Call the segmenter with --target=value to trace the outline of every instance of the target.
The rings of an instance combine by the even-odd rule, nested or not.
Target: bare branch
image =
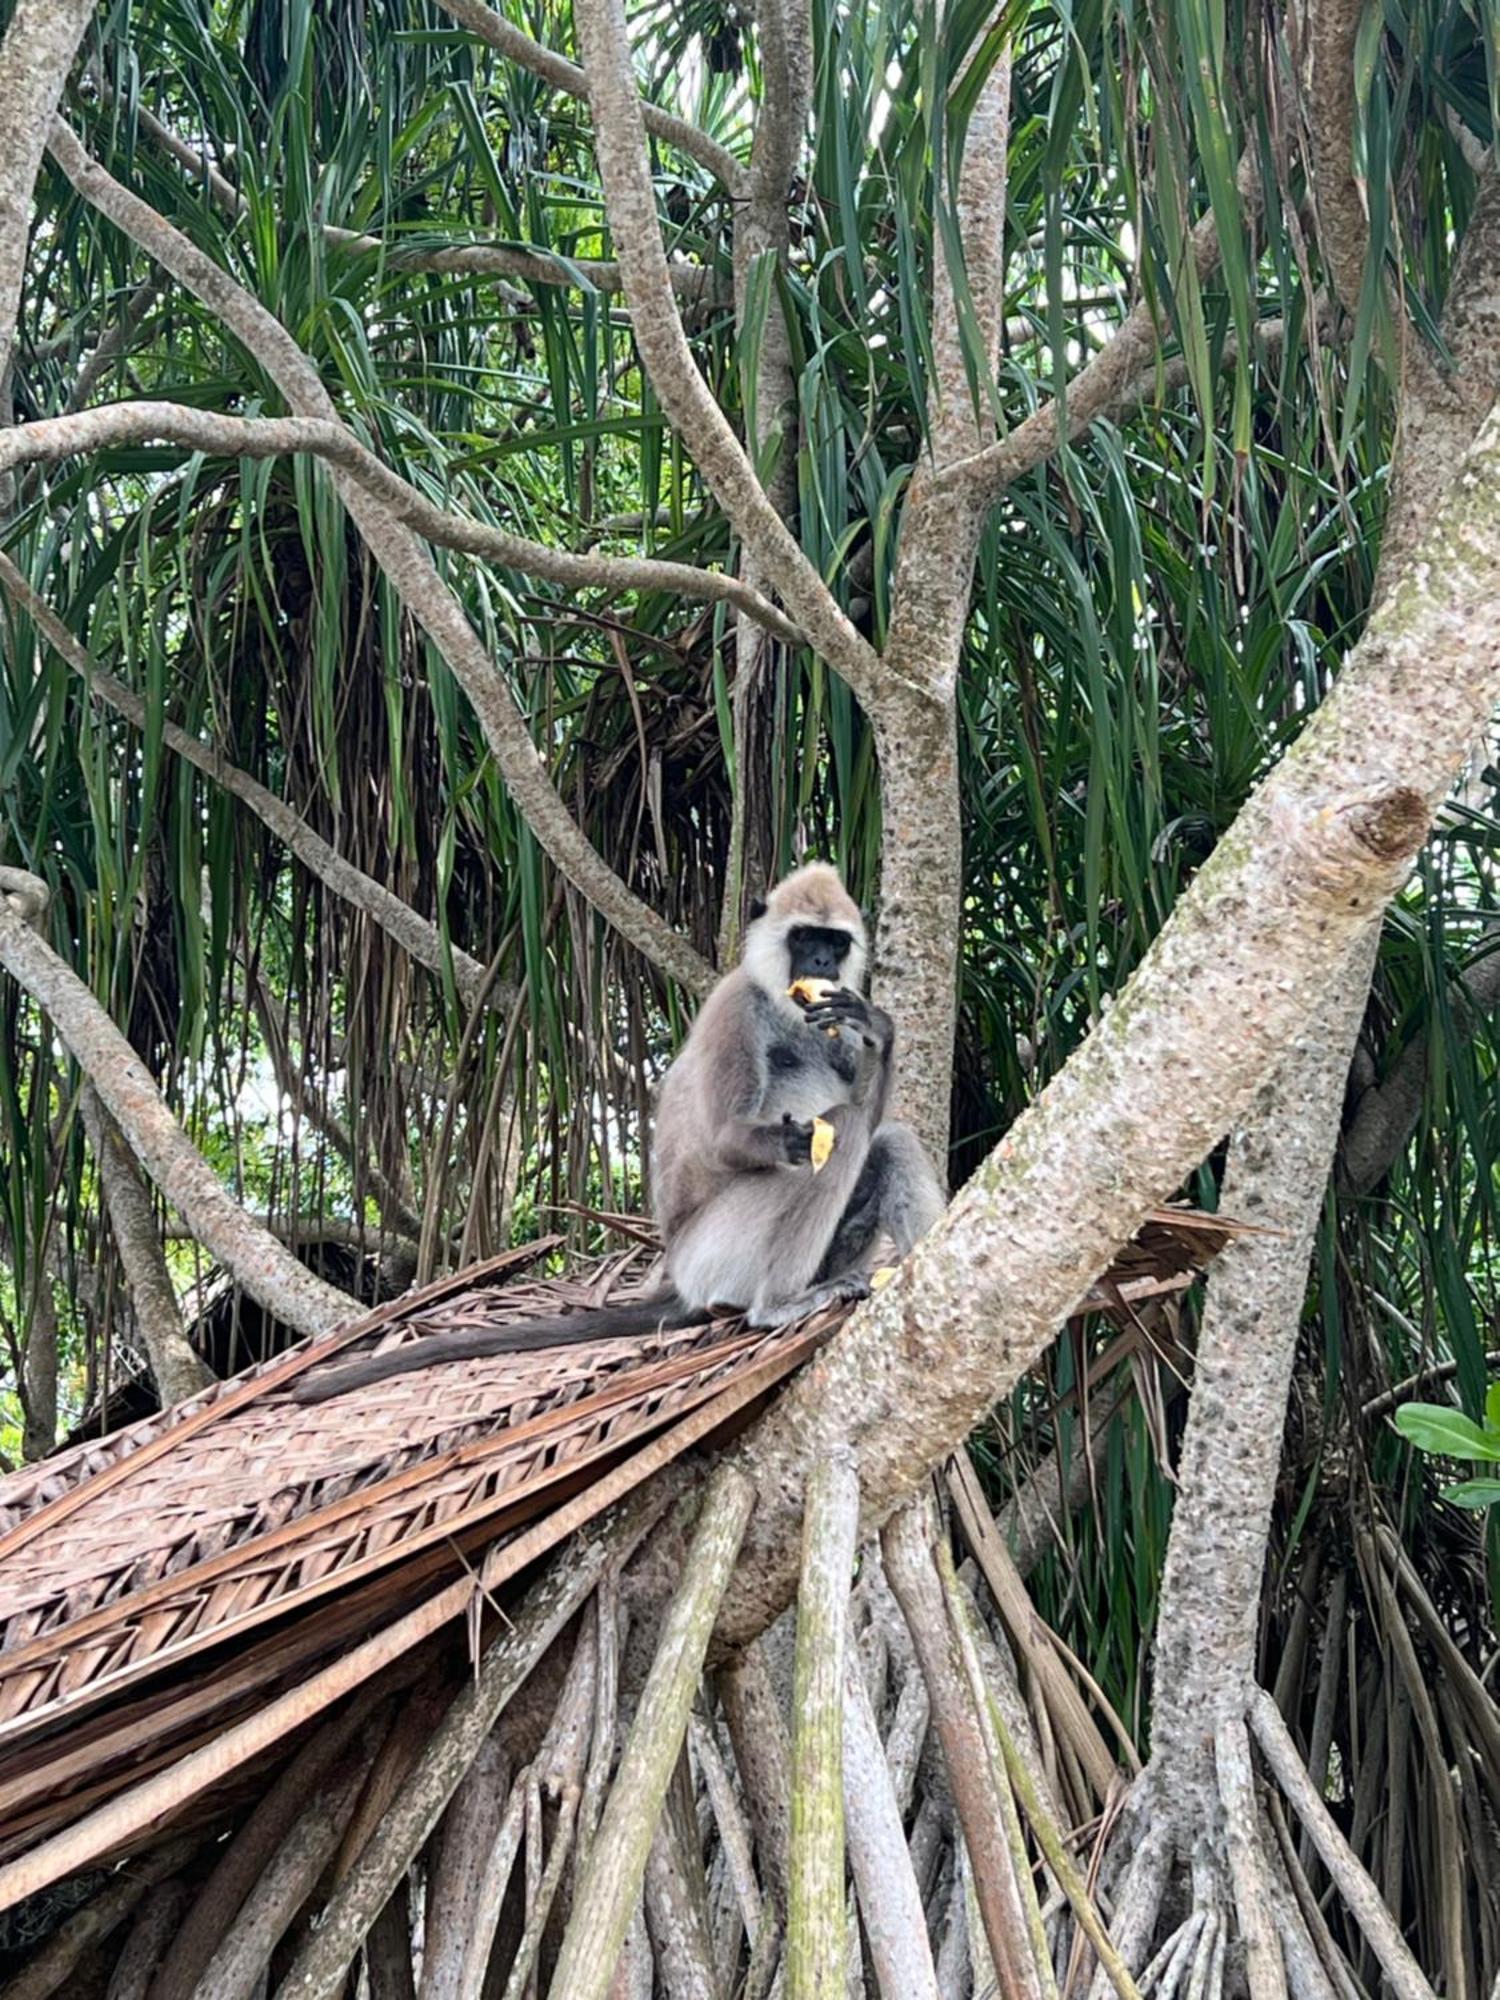
[[[581,99],[589,94],[584,70],[538,43],[478,0],[440,0],[446,11],[471,32],[502,54],[569,96]],[[734,156],[692,124],[649,104],[642,107],[644,128],[698,162],[733,194],[740,192],[745,170]]]
[[[694,993],[704,993],[713,982],[713,971],[697,952],[633,894],[584,837],[559,797],[510,688],[479,641],[461,606],[412,532],[378,499],[361,489],[341,470],[334,475],[343,501],[391,585],[447,661],[475,710],[513,801],[556,866],[615,928],[651,961]],[[297,416],[336,423],[336,410],[313,364],[271,313],[147,204],[112,180],[61,121],[54,121],[48,146],[77,191],[216,313],[266,369]]]
[[[136,287],[125,301],[119,316],[103,333],[85,360],[65,402],[63,414],[70,414],[86,406],[93,391],[112,365],[124,352],[150,311],[161,290],[154,274]]]
[[[326,244],[352,255],[383,255],[392,268],[413,272],[521,279],[532,285],[578,286],[581,282],[600,294],[611,295],[622,289],[618,265],[604,259],[571,258],[523,246],[486,244],[450,244],[425,247],[392,243],[370,233],[324,223],[321,231]],[[204,181],[213,200],[232,220],[241,219],[249,207],[243,195],[212,161],[176,133],[144,105],[132,105],[132,115],[142,131],[196,178]],[[718,275],[708,267],[675,262],[671,267],[674,286],[685,299],[695,300],[717,293]],[[513,304],[529,305],[526,294],[505,286],[504,293]],[[106,100],[112,95],[103,76],[95,78]]]
[[[344,1975],[366,1935],[427,1840],[497,1720],[607,1571],[623,1562],[660,1517],[677,1484],[668,1477],[639,1492],[571,1543],[561,1559],[547,1564],[498,1635],[489,1643],[474,1673],[430,1735],[391,1810],[386,1811],[351,1866],[329,1895],[315,1929],[307,1936],[277,1992],[277,2000],[330,2000],[344,1991]]]
[[[1342,1183],[1355,1195],[1368,1194],[1382,1180],[1401,1155],[1416,1126],[1426,1090],[1431,1043],[1428,1031],[1414,1035],[1401,1051],[1384,1081],[1363,1092],[1343,1139],[1340,1166]],[[1450,988],[1449,1005],[1460,1033],[1467,1028],[1474,1010],[1488,1010],[1500,1003],[1500,951],[1494,951],[1458,977]]]
[[[0,44],[0,384],[6,383],[28,244],[33,193],[50,126],[83,33],[94,12],[94,0],[17,0]],[[0,420],[9,421],[8,399]]]
[[[553,1975],[553,1991],[576,2000],[604,2000],[643,1884],[651,1839],[681,1746],[708,1642],[755,1500],[754,1488],[727,1464],[715,1472],[699,1514],[677,1592],[663,1622],[657,1649],[589,1858],[579,1883]]]
[[[1066,392],[1066,440],[1077,441],[1093,422],[1120,409],[1154,357],[1160,339],[1149,301],[1142,295],[1108,343],[1069,382]],[[1006,487],[1051,456],[1063,440],[1059,425],[1059,405],[1055,399],[1042,406],[985,450],[951,463],[938,474],[934,484],[948,492],[969,491],[982,503],[989,503]],[[1191,255],[1200,280],[1220,262],[1220,241],[1212,212],[1202,215],[1190,234]],[[1247,204],[1257,193],[1253,160],[1247,154],[1240,162],[1238,184]]]
[[[10,883],[17,871],[6,871],[0,881],[0,962],[45,1012],[156,1185],[187,1219],[195,1235],[265,1309],[303,1334],[331,1332],[357,1310],[354,1302],[301,1265],[278,1240],[256,1226],[225,1188],[175,1120],[141,1060],[91,992],[32,927]],[[47,896],[46,886],[33,876],[31,898]]]
[[[116,1123],[99,1100],[97,1091],[89,1084],[82,1093],[81,1112],[98,1167],[112,1231],[130,1287],[138,1331],[146,1351],[148,1367],[162,1407],[168,1408],[213,1382],[213,1372],[193,1350],[187,1338],[177,1297],[165,1264],[156,1214],[140,1170]]]
[[[168,442],[208,454],[262,459],[304,452],[336,466],[398,519],[435,544],[496,562],[574,589],[653,590],[705,601],[730,603],[790,643],[801,643],[800,631],[760,593],[736,577],[670,561],[576,554],[554,549],[438,507],[375,456],[341,421],[315,418],[244,418],[165,401],[144,400],[100,405],[16,427],[0,434],[0,472],[23,463],[47,462],[124,443]]]
[[[992,1154],[898,1276],[865,1306],[791,1386],[737,1452],[763,1493],[726,1611],[722,1640],[729,1646],[761,1629],[790,1594],[787,1542],[805,1472],[838,1437],[858,1450],[867,1520],[877,1523],[1033,1362],[1149,1208],[1167,1197],[1217,1143],[1325,997],[1330,979],[1403,879],[1474,737],[1500,693],[1500,411],[1487,419],[1414,564],[1375,614],[1333,690],[1192,882],[1114,1006]]]
[[[859,1486],[851,1455],[833,1452],[813,1468],[807,1487],[794,1661],[789,1887],[786,1938],[787,2000],[813,2000],[837,1992],[845,1983],[848,1942],[846,1933],[843,1762],[844,1659],[859,1507]]]
[[[935,1160],[946,1160],[951,1067],[957,1003],[956,941],[962,934],[961,826],[957,783],[955,691],[985,511],[970,490],[940,492],[936,476],[947,463],[980,447],[991,420],[975,403],[967,362],[976,363],[980,394],[987,400],[1003,318],[1003,236],[1009,127],[1010,51],[1006,46],[986,77],[970,119],[953,205],[965,273],[952,269],[943,245],[932,308],[933,374],[926,417],[928,451],[914,471],[903,511],[884,666],[890,692],[875,720],[886,839],[875,987],[899,1012],[904,1053],[896,1110],[914,1125]],[[982,352],[966,358],[958,300],[960,275],[966,276]]]
[[[1318,245],[1341,303],[1350,313],[1357,307],[1362,291],[1369,241],[1368,215],[1354,173],[1353,149],[1356,119],[1355,44],[1364,8],[1363,0],[1309,0],[1305,10],[1305,49],[1306,79],[1303,95],[1311,143],[1312,186],[1318,224]]]
[[[884,675],[878,656],[850,622],[765,493],[726,417],[698,371],[677,309],[663,246],[630,48],[620,0],[579,0],[575,19],[584,54],[605,200],[640,356],[663,407],[763,573],[773,581],[812,645],[867,704],[877,699]]]
[[[1287,1800],[1313,1838],[1320,1856],[1370,1944],[1398,2000],[1434,2000],[1433,1993],[1375,1884],[1360,1864],[1309,1777],[1279,1710],[1266,1691],[1256,1688],[1250,1694],[1249,1725]]]
[[[218,751],[169,721],[159,723],[164,744],[216,784],[246,805],[304,866],[335,895],[364,914],[418,962],[439,974],[450,961],[455,985],[466,1000],[475,1005],[486,984],[487,970],[478,960],[445,941],[437,928],[384,886],[355,867],[310,828],[301,815],[247,773],[228,763]],[[5,554],[0,552],[0,588],[25,611],[56,653],[104,703],[143,733],[149,725],[145,701],[94,660]],[[493,988],[492,1004],[506,1012],[515,1000],[514,988]]]

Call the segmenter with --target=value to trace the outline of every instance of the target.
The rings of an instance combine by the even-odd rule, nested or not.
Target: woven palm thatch
[[[575,1279],[545,1282],[519,1276],[555,1238],[437,1283],[100,1443],[82,1446],[0,1482],[0,1908],[77,1868],[137,1846],[284,1747],[286,1736],[492,1594],[583,1521],[692,1445],[732,1429],[840,1323],[840,1309],[779,1333],[751,1332],[733,1318],[659,1335],[500,1355],[397,1375],[351,1396],[306,1406],[292,1400],[292,1385],[311,1368],[458,1327],[488,1326],[628,1298],[644,1285],[639,1247]],[[1233,1226],[1185,1211],[1161,1211],[1089,1302],[1131,1317],[1150,1296],[1179,1289],[1223,1242]]]

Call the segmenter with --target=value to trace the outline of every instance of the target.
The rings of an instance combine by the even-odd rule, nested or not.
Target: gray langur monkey
[[[916,1134],[885,1116],[894,1074],[894,1027],[889,1016],[862,997],[867,945],[863,917],[832,867],[814,863],[789,876],[751,914],[740,965],[717,983],[660,1087],[655,1119],[654,1192],[669,1289],[634,1303],[493,1328],[445,1332],[306,1377],[293,1390],[298,1401],[313,1402],[436,1362],[650,1332],[709,1318],[714,1308],[744,1311],[755,1327],[789,1325],[827,1304],[869,1294],[868,1257],[878,1238],[888,1235],[903,1258],[940,1215],[946,1203],[936,1174]],[[815,1166],[815,1121],[832,1128],[833,1152]],[[793,996],[790,989],[801,980],[825,982],[817,997]]]

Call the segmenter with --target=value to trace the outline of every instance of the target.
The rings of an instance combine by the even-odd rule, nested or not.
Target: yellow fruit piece
[[[871,1274],[869,1282],[872,1292],[884,1288],[897,1274],[897,1266],[885,1266],[876,1268]]]
[[[814,1117],[810,1149],[810,1159],[814,1173],[820,1171],[827,1163],[834,1149],[836,1137],[835,1127],[828,1121],[820,1117]]]
[[[817,1004],[839,990],[837,982],[831,979],[810,976],[797,979],[788,989],[789,996],[808,1006]]]

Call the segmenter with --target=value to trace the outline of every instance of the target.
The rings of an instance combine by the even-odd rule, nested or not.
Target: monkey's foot
[[[793,1324],[832,1304],[855,1302],[870,1296],[871,1284],[863,1275],[856,1274],[823,1283],[789,1299],[756,1303],[747,1314],[748,1324],[758,1329],[776,1329]]]

